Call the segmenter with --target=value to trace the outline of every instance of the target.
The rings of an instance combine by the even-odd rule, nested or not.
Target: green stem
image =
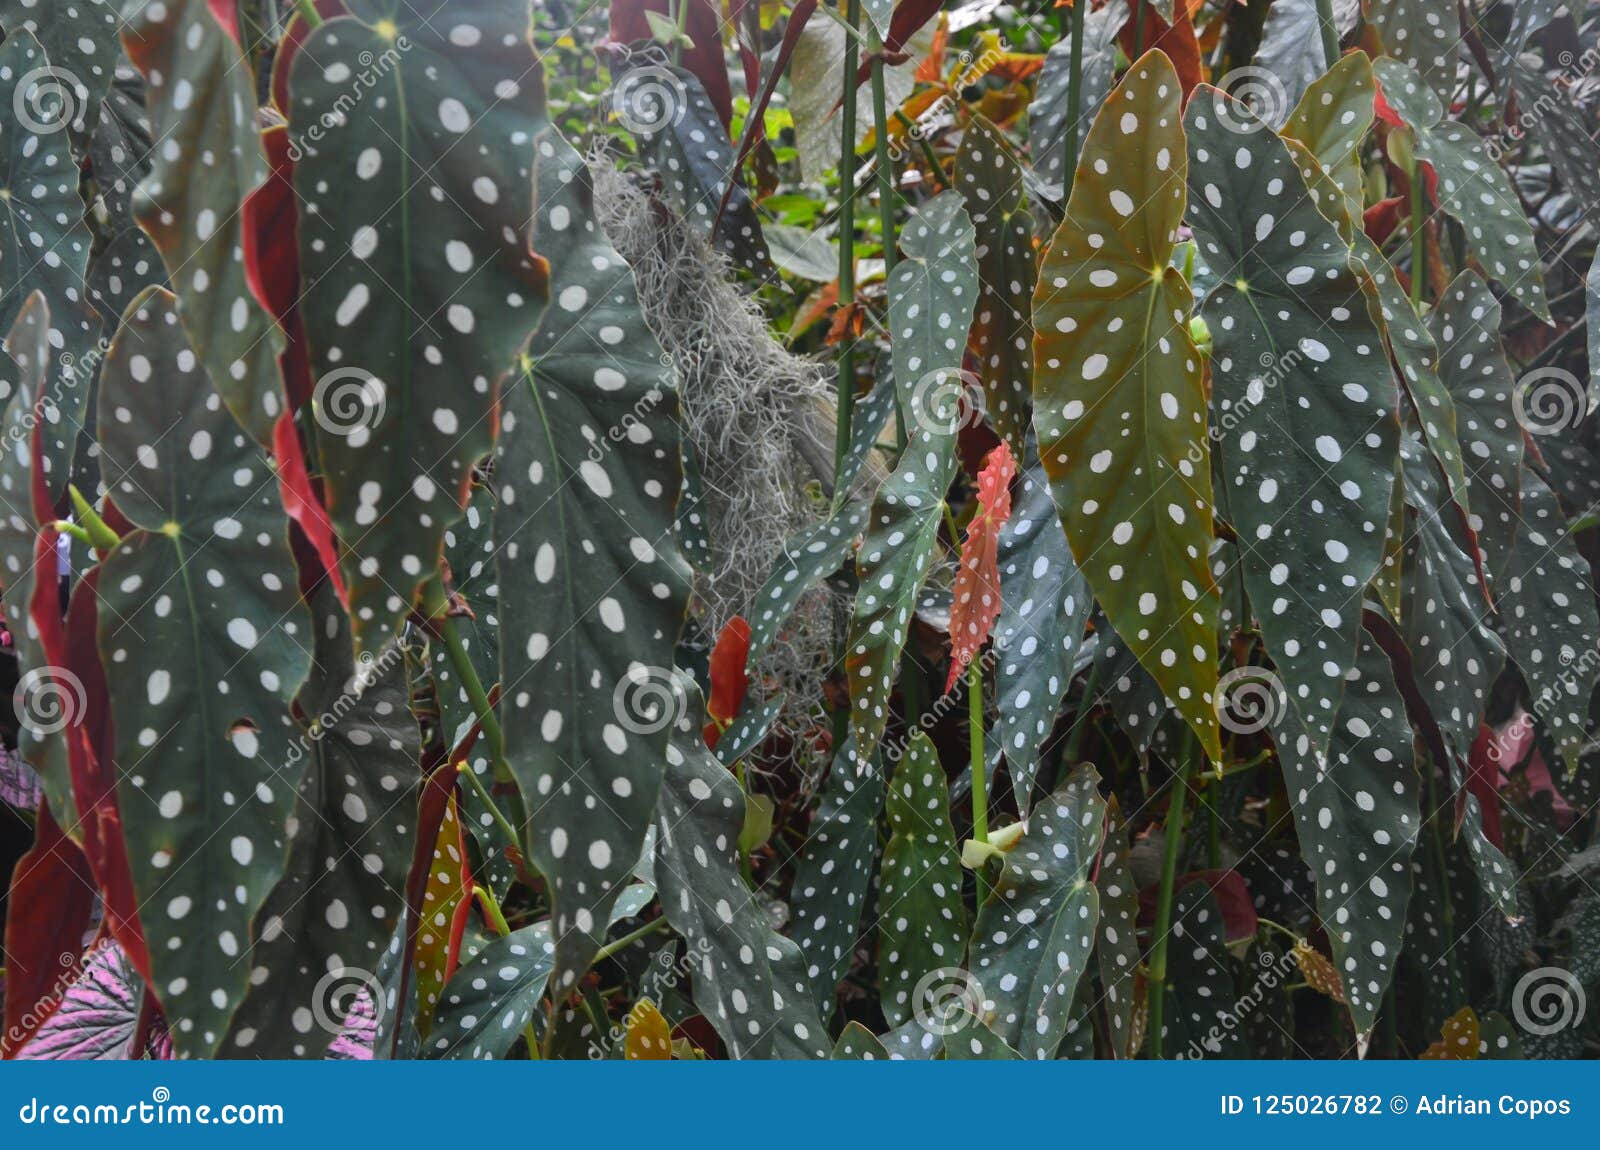
[[[667,929],[669,925],[665,917],[660,917],[629,933],[602,946],[596,953],[591,966],[611,957],[635,942],[661,930]]]
[[[1152,946],[1147,975],[1149,1012],[1148,1034],[1154,1057],[1163,1057],[1163,1033],[1168,947],[1175,881],[1181,845],[1184,810],[1188,792],[1188,781],[1192,768],[1192,758],[1186,755],[1174,776],[1165,829],[1163,864],[1155,918],[1152,928]]]
[[[1070,196],[1079,155],[1080,136],[1079,121],[1081,106],[1082,68],[1087,0],[1075,0],[1071,13],[1071,55],[1066,123],[1067,132],[1064,171],[1064,196]]]
[[[1147,0],[1138,0],[1135,17],[1135,23],[1133,40],[1134,48],[1131,59],[1136,60],[1140,58],[1144,51],[1143,35],[1146,18]]]
[[[1426,236],[1425,185],[1421,159],[1413,161],[1411,176],[1410,229],[1413,249],[1411,270],[1412,282],[1411,298],[1414,307],[1420,312],[1425,294],[1426,262]]]
[[[120,541],[118,534],[111,528],[104,521],[75,485],[69,483],[68,490],[70,499],[76,516],[94,548],[103,556],[115,548]]]
[[[426,584],[423,591],[423,604],[426,617],[444,642],[448,658],[466,693],[488,745],[497,777],[503,772],[509,777],[505,764],[503,733],[487,693],[468,655],[455,622],[448,614],[448,599],[441,580],[436,577]]]
[[[501,937],[511,934],[511,930],[502,909],[492,893],[481,885],[475,884],[472,889],[473,895],[484,914]]]
[[[1317,0],[1317,13],[1326,62],[1326,68],[1331,69],[1340,59],[1339,37],[1332,9],[1332,0]]]
[[[1101,663],[1097,660],[1089,669],[1079,707],[1065,741],[1062,754],[1063,761],[1070,767],[1078,762],[1077,757],[1082,738],[1088,726],[1088,718],[1095,704],[1095,696],[1101,671]]]
[[[477,793],[509,842],[520,849],[521,844],[519,835],[493,798],[492,794],[469,763],[464,761],[456,765],[458,774],[464,776]]]
[[[873,42],[875,53],[871,66],[871,81],[881,237],[886,278],[893,271],[897,258],[897,241],[894,210],[894,175],[888,140],[888,121],[884,63],[881,53],[882,44],[874,33]]]
[[[982,667],[978,658],[973,657],[967,667],[969,726],[969,740],[972,780],[973,838],[980,843],[988,842],[987,780],[985,775],[984,749]]]
[[[317,28],[325,22],[315,6],[314,0],[296,0],[296,6],[299,14],[311,28]]]
[[[859,67],[859,35],[847,36],[844,62],[841,125],[842,129],[839,174],[840,197],[839,226],[840,247],[838,307],[843,311],[851,308],[855,301],[854,203],[856,160],[857,74]],[[850,441],[855,392],[854,340],[847,333],[840,349],[837,389],[837,418],[835,452],[835,488],[837,492]],[[848,0],[846,11],[847,27],[853,32],[859,28],[859,0]]]

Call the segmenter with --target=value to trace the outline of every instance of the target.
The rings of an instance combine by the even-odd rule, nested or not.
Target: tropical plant
[[[598,11],[562,0],[0,0],[0,580],[14,713],[1,760],[6,1058],[773,1058],[1586,1057],[1600,1049],[1600,799],[1600,514],[1599,3],[1369,0],[1068,0],[1054,7],[930,0],[616,0]]]

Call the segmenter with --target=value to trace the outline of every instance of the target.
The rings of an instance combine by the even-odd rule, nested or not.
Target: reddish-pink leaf
[[[711,653],[709,666],[710,688],[707,711],[719,733],[737,716],[742,706],[748,686],[746,667],[751,639],[750,625],[743,617],[735,616],[723,628]],[[716,738],[708,736],[708,745],[714,746]]]
[[[953,655],[945,690],[949,690],[988,638],[1002,605],[997,555],[999,532],[1011,514],[1010,484],[1016,473],[1016,463],[1008,445],[1003,442],[990,452],[978,480],[978,510],[969,524],[954,585],[949,627]]]

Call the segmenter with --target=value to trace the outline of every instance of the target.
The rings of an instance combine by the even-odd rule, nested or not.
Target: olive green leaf
[[[508,761],[530,816],[524,848],[549,883],[554,902],[557,992],[570,990],[604,937],[598,926],[638,853],[654,809],[673,708],[670,670],[688,592],[688,570],[673,539],[674,506],[681,479],[675,380],[643,318],[632,273],[598,224],[589,174],[577,152],[552,128],[538,136],[536,242],[550,263],[552,300],[505,396],[495,482],[503,727]]]
[[[1068,132],[1075,134],[1080,144],[1115,77],[1118,55],[1117,36],[1131,16],[1126,4],[1108,4],[1084,13],[1083,62],[1081,71],[1079,116],[1076,123],[1068,125],[1070,79],[1073,69],[1071,38],[1062,36],[1049,50],[1040,72],[1033,101],[1028,108],[1028,132],[1033,171],[1044,184],[1054,187],[1056,199],[1065,194]]]
[[[858,764],[870,763],[886,723],[893,675],[918,597],[935,553],[946,491],[956,472],[955,448],[964,389],[960,372],[968,329],[978,295],[974,230],[958,193],[950,190],[929,201],[913,214],[900,242],[905,258],[895,267],[889,282],[889,311],[894,377],[909,440],[896,468],[875,497],[866,534],[856,560],[860,588],[849,632],[846,665],[852,708],[852,727]]]
[[[179,300],[179,313],[191,344],[225,403],[256,442],[266,446],[285,401],[277,357],[284,346],[281,331],[250,293],[244,260],[242,202],[269,174],[256,127],[253,75],[236,45],[213,16],[208,0],[169,0],[165,3],[132,5],[122,39],[131,60],[145,78],[146,106],[153,138],[162,142],[151,153],[151,168],[135,192],[134,212],[159,251]],[[333,312],[334,303],[313,292],[304,313]],[[339,234],[335,251],[348,250],[354,228]],[[316,267],[307,267],[308,283],[317,282]],[[359,196],[339,196],[344,204],[360,203]],[[314,184],[301,185],[309,199]],[[302,213],[303,226],[316,215]]]
[[[97,124],[101,101],[111,83],[119,53],[118,37],[119,19],[113,0],[45,0],[0,0],[0,25],[8,38],[23,33],[33,36],[44,50],[49,69],[42,87],[36,88],[24,105],[14,105],[20,118],[24,106],[32,116],[59,102],[60,110],[54,121],[70,115],[67,125],[76,139],[84,140]]]
[[[1030,808],[1041,753],[1082,653],[1084,632],[1094,600],[1075,564],[1054,508],[1047,477],[1036,462],[1023,473],[1012,515],[999,531],[998,560],[1002,601],[994,639],[998,723],[996,745],[1004,756],[1021,814]]]
[[[1469,485],[1472,510],[1467,518],[1477,537],[1487,574],[1493,582],[1507,570],[1520,523],[1520,479],[1523,455],[1523,432],[1513,409],[1512,394],[1515,382],[1500,342],[1501,307],[1488,286],[1469,269],[1455,279],[1428,320],[1439,351],[1439,375],[1454,400],[1461,451]]]
[[[1020,842],[1004,858],[1002,873],[979,910],[972,936],[970,966],[981,986],[982,1014],[1002,1040],[1030,1059],[1052,1059],[1063,1037],[1077,985],[1087,970],[1098,921],[1098,892],[1088,876],[1102,842],[1106,805],[1098,790],[1100,778],[1092,765],[1078,768],[1053,794],[1035,806]]]
[[[790,902],[794,920],[793,936],[805,956],[820,1015],[826,1021],[834,1013],[836,986],[848,971],[856,947],[872,882],[878,840],[876,823],[883,804],[883,777],[878,770],[858,776],[852,748],[846,745],[837,752],[816,805],[805,844],[796,863]]]
[[[1213,425],[1221,431],[1216,466],[1238,542],[1243,582],[1293,709],[1319,755],[1327,749],[1345,677],[1353,666],[1362,592],[1381,564],[1385,523],[1371,508],[1388,506],[1399,434],[1398,395],[1379,332],[1361,303],[1361,287],[1338,231],[1313,207],[1287,146],[1244,106],[1213,87],[1201,86],[1191,100],[1185,118],[1190,147],[1191,220],[1208,264],[1229,270],[1206,300],[1203,313],[1212,335]]]
[[[1022,1057],[998,1036],[982,1021],[970,1015],[964,1015],[944,1024],[950,1029],[943,1036],[946,1060],[983,1060],[1016,1061]]]
[[[979,301],[971,334],[972,349],[986,396],[986,412],[995,429],[1009,444],[1016,460],[1024,459],[1031,418],[1033,330],[1031,324],[1031,301],[1035,287],[1036,263],[1032,245],[1033,221],[1024,206],[1022,170],[1000,130],[976,114],[966,127],[956,159],[955,179],[976,230],[979,277]]]
[[[1035,418],[1039,451],[1074,558],[1114,626],[1196,733],[1209,757],[1220,757],[1215,696],[1218,599],[1207,561],[1212,535],[1212,495],[1200,356],[1189,334],[1190,291],[1171,256],[1183,215],[1187,164],[1178,78],[1164,54],[1153,50],[1133,65],[1103,106],[1089,132],[1065,216],[1045,255],[1035,299]]]
[[[1328,218],[1339,225],[1348,242],[1352,225],[1360,221],[1364,198],[1363,174],[1357,151],[1375,119],[1374,105],[1376,88],[1371,61],[1359,50],[1341,58],[1334,66],[1310,81],[1279,131],[1298,161],[1305,158],[1296,145],[1308,152],[1339,191],[1344,205],[1324,204],[1314,172],[1301,171],[1315,200]]]
[[[636,132],[642,161],[659,172],[665,201],[725,256],[735,268],[759,274],[775,270],[753,201],[741,182],[735,179],[731,192],[728,187],[736,151],[699,78],[686,68],[650,63],[618,74],[613,95],[621,119]],[[718,214],[726,192],[728,205]]]
[[[887,1060],[890,1055],[881,1041],[859,1022],[852,1021],[843,1028],[831,1054],[831,1060]]]
[[[1426,87],[1413,69],[1386,57],[1375,62],[1374,69],[1384,97],[1414,135],[1416,156],[1433,167],[1438,175],[1438,206],[1461,223],[1467,242],[1491,274],[1528,310],[1548,322],[1550,317],[1532,231],[1515,189],[1497,162],[1489,156],[1480,137],[1465,125],[1444,120],[1445,108],[1440,97]]]
[[[1431,92],[1441,100],[1451,100],[1455,89],[1455,63],[1461,41],[1459,23],[1455,9],[1451,5],[1433,3],[1428,0],[1362,0],[1367,21],[1374,26],[1386,51],[1424,79]]]
[[[102,562],[98,647],[124,688],[111,692],[119,808],[155,984],[179,1052],[200,1057],[215,1052],[249,986],[251,964],[239,958],[253,944],[255,915],[284,872],[288,823],[308,761],[294,757],[299,734],[289,706],[311,664],[312,619],[297,591],[297,574],[271,468],[223,405],[180,326],[177,300],[163,289],[148,289],[126,316],[101,373],[98,428],[107,488],[134,528]],[[347,908],[350,916],[371,913],[371,905]]]
[[[886,803],[891,835],[883,850],[878,916],[881,1007],[891,1027],[908,1023],[919,1006],[916,996],[927,980],[960,964],[967,936],[967,914],[962,898],[962,875],[945,776],[934,747],[921,730],[913,732],[890,782]]]
[[[691,948],[693,1000],[724,1041],[732,1058],[828,1058],[829,1038],[816,1011],[805,959],[797,945],[773,931],[761,906],[740,872],[737,843],[744,820],[745,799],[735,779],[706,749],[699,729],[705,711],[697,684],[680,672],[676,684],[686,703],[683,715],[673,724],[656,814],[657,833],[655,871],[666,918]]]
[[[1319,917],[1327,933],[1357,1035],[1364,1039],[1372,1029],[1385,993],[1393,980],[1411,889],[1411,856],[1421,824],[1419,780],[1412,752],[1412,734],[1392,668],[1382,650],[1363,631],[1354,662],[1349,668],[1331,742],[1324,757],[1283,715],[1272,725],[1302,852],[1315,886]]]
[[[528,7],[513,0],[463,0],[443,8],[417,0],[351,0],[349,18],[330,19],[308,34],[291,67],[290,138],[302,153],[293,170],[299,204],[303,318],[318,392],[313,398],[329,515],[345,547],[341,558],[360,650],[379,650],[411,607],[416,590],[437,569],[445,529],[460,517],[471,470],[493,447],[498,389],[538,318],[546,289],[543,268],[529,250],[528,225],[535,135],[543,123],[542,83],[529,38]],[[370,81],[359,108],[328,128],[321,120],[349,100],[353,76]],[[568,286],[567,312],[583,311],[588,288]]]
[[[1589,564],[1577,549],[1557,500],[1543,480],[1531,469],[1522,470],[1522,530],[1506,568],[1506,577],[1496,591],[1506,647],[1530,687],[1533,710],[1552,736],[1569,768],[1575,770],[1586,742],[1585,725],[1586,710],[1600,672],[1595,652],[1600,651],[1600,627]]]
[[[331,1023],[349,1010],[338,994],[365,984],[374,1001],[382,1003],[374,981],[382,952],[404,915],[406,878],[412,856],[411,828],[421,776],[419,731],[410,710],[405,654],[395,644],[360,662],[352,658],[348,620],[330,583],[324,580],[312,598],[314,658],[310,676],[296,699],[307,726],[288,747],[289,762],[306,761],[290,831],[288,863],[283,877],[257,916],[253,945],[243,961],[251,971],[250,990],[234,1018],[224,1052],[242,1057],[319,1058],[338,1031]]]
[[[1136,972],[1140,962],[1140,948],[1136,930],[1139,910],[1138,887],[1131,868],[1127,825],[1114,795],[1108,799],[1105,840],[1095,881],[1100,903],[1096,954],[1110,1038],[1116,1058],[1131,1059],[1138,1053],[1131,1045],[1135,1037],[1136,991]]]

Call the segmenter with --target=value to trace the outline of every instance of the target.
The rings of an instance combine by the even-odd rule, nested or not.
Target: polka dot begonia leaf
[[[338,1032],[322,1021],[330,1016],[329,979],[372,983],[385,947],[403,917],[420,776],[420,735],[412,714],[405,657],[396,646],[385,648],[376,659],[358,662],[351,655],[348,619],[326,580],[312,597],[315,645],[312,672],[297,699],[300,714],[312,723],[290,748],[307,762],[291,820],[286,872],[257,917],[252,946],[242,960],[251,970],[251,987],[236,1015],[222,1053],[241,1057],[319,1058]]]
[[[1397,61],[1381,57],[1373,66],[1384,98],[1413,134],[1416,157],[1436,170],[1438,207],[1461,223],[1467,243],[1492,277],[1501,282],[1518,302],[1539,318],[1550,322],[1538,255],[1529,221],[1508,176],[1487,151],[1482,139],[1466,125],[1444,120],[1445,107],[1412,69]]]
[[[848,635],[846,662],[856,754],[860,769],[867,770],[887,722],[894,672],[916,602],[936,554],[945,496],[957,468],[955,448],[966,396],[960,367],[978,294],[975,233],[958,192],[946,191],[914,211],[900,241],[905,257],[892,271],[889,284],[889,321],[894,375],[907,444],[897,466],[876,495],[856,565],[860,586]]]
[[[1175,750],[1186,725],[1161,689],[1101,612],[1093,614],[1092,630],[1097,640],[1094,650],[1096,696],[1087,705],[1107,704],[1142,758],[1152,752],[1163,753]]]
[[[671,926],[688,944],[693,1001],[726,1044],[730,1058],[826,1059],[831,1051],[829,1037],[816,1010],[805,958],[797,945],[773,930],[762,906],[741,873],[737,842],[744,823],[745,801],[737,781],[706,749],[700,732],[704,708],[697,685],[680,671],[676,682],[687,702],[684,715],[674,724],[656,813],[657,833],[655,868],[663,909]]]
[[[1201,361],[1189,332],[1190,290],[1171,258],[1184,211],[1186,161],[1179,81],[1167,56],[1153,49],[1133,65],[1107,99],[1089,131],[1065,217],[1046,252],[1033,305],[1036,334],[1034,417],[1039,449],[1072,552],[1110,620],[1199,737],[1202,748],[1213,760],[1221,755],[1213,699],[1218,676],[1216,656],[1218,598],[1206,560],[1212,537],[1212,494]]]
[[[1304,858],[1316,890],[1317,906],[1357,1035],[1366,1038],[1375,1023],[1384,994],[1393,981],[1411,894],[1411,856],[1421,824],[1419,781],[1413,757],[1411,728],[1388,657],[1364,632],[1349,671],[1332,738],[1324,756],[1304,734],[1280,716],[1272,728]]]
[[[977,237],[979,299],[970,339],[986,398],[987,417],[1018,460],[1024,459],[1031,422],[1033,333],[1030,308],[1036,280],[1032,217],[1024,206],[1023,181],[1020,165],[1001,132],[981,116],[975,116],[965,129],[956,159],[956,187],[964,197]]]
[[[781,691],[757,703],[750,702],[721,734],[714,749],[717,758],[731,769],[748,754],[757,750],[765,740],[784,708],[786,697]]]
[[[960,965],[966,945],[968,918],[962,895],[963,879],[944,772],[932,743],[921,730],[913,732],[898,763],[894,767],[886,804],[891,834],[883,849],[878,910],[878,966],[883,1014],[891,1027],[906,1024],[922,1006],[913,997],[924,979]]]
[[[1522,108],[1540,108],[1536,140],[1559,174],[1562,183],[1582,206],[1591,219],[1600,214],[1600,146],[1595,141],[1590,119],[1580,102],[1551,98],[1552,87],[1560,91],[1586,57],[1581,53],[1574,57],[1567,54],[1568,65],[1554,75],[1538,73],[1520,63],[1513,65],[1509,72],[1514,90]],[[1557,52],[1556,61],[1561,62],[1564,54]]]
[[[1252,68],[1271,74],[1281,86],[1281,96],[1269,85],[1255,111],[1278,129],[1289,111],[1289,101],[1299,101],[1308,87],[1337,64],[1328,60],[1321,33],[1318,0],[1276,0],[1267,10]],[[1361,0],[1335,0],[1331,7],[1336,30],[1342,36],[1352,30],[1358,21]]]
[[[553,128],[537,138],[538,197],[534,231],[537,246],[550,262],[552,300],[504,398],[495,475],[502,718],[508,761],[530,819],[523,831],[526,852],[546,879],[553,902],[557,991],[569,991],[602,941],[605,912],[639,853],[656,802],[670,723],[683,709],[669,674],[688,595],[689,572],[673,538],[674,507],[681,482],[676,379],[641,311],[632,271],[610,244],[596,217],[591,179],[579,155]]]
[[[751,638],[746,670],[754,673],[783,626],[804,595],[820,581],[840,569],[853,554],[868,518],[870,507],[865,499],[841,506],[827,518],[799,532],[785,542],[783,552],[751,603]]]
[[[1456,87],[1456,60],[1463,39],[1455,6],[1435,0],[1362,0],[1366,19],[1375,29],[1387,53],[1413,70],[1440,100],[1450,100]]]
[[[1201,880],[1185,886],[1174,895],[1165,990],[1167,1001],[1163,1016],[1163,1033],[1152,1037],[1167,1059],[1224,1058],[1246,1058],[1248,1047],[1234,1013],[1238,1002],[1225,935],[1223,916],[1209,887]]]
[[[889,1059],[889,1052],[880,1040],[860,1022],[850,1021],[841,1031],[830,1056],[832,1060],[852,1060],[865,1061]]]
[[[494,446],[498,395],[519,350],[536,325],[547,291],[545,268],[529,248],[535,137],[543,125],[542,77],[530,43],[527,6],[506,0],[460,0],[443,8],[420,0],[350,0],[350,18],[329,19],[309,34],[290,66],[289,140],[302,153],[293,168],[300,227],[301,313],[317,388],[312,405],[329,515],[343,545],[341,557],[358,650],[380,650],[438,566],[445,528],[460,518],[471,470]],[[360,103],[331,128],[322,119],[351,100],[354,87]]]
[[[153,978],[181,1056],[204,1056],[216,1051],[249,985],[250,963],[241,958],[255,938],[255,915],[285,870],[287,825],[307,762],[295,753],[300,732],[289,707],[311,664],[312,617],[299,596],[288,528],[271,467],[228,412],[180,326],[176,299],[154,287],[131,304],[101,372],[98,417],[101,464],[110,496],[134,527],[102,562],[99,574],[99,649],[105,666],[122,688],[111,692],[118,805]]]
[[[1397,454],[1399,397],[1378,329],[1367,312],[1344,239],[1316,209],[1286,145],[1244,106],[1213,87],[1201,86],[1188,106],[1190,215],[1201,250],[1222,279],[1205,300],[1203,315],[1212,333],[1212,426],[1220,432],[1213,461],[1236,535],[1245,589],[1294,711],[1319,755],[1328,745],[1341,692],[1354,660],[1363,591],[1381,563],[1387,508]]]
[[[243,253],[244,220],[239,210],[245,198],[269,173],[256,129],[253,75],[239,48],[215,18],[208,0],[168,0],[129,6],[129,19],[121,31],[130,61],[145,77],[145,99],[153,139],[161,142],[151,152],[151,168],[134,193],[134,214],[161,254],[179,301],[179,314],[191,344],[225,403],[258,444],[270,444],[273,424],[286,403],[277,357],[283,349],[283,334],[250,292]]]
[[[1097,927],[1096,956],[1109,1035],[1115,1057],[1122,1059],[1133,1058],[1138,1052],[1134,1044],[1137,1003],[1136,980],[1141,958],[1137,929],[1139,906],[1137,882],[1131,870],[1127,824],[1114,795],[1108,798],[1105,839],[1095,880],[1099,897],[1100,913]]]
[[[1037,462],[1023,472],[1012,516],[1001,529],[997,554],[1001,604],[993,644],[998,721],[995,736],[1011,777],[1013,792],[1024,814],[1031,806],[1040,757],[1082,653],[1084,633],[1093,603],[1087,583],[1078,571],[1057,518],[1047,478]]]
[[[979,983],[982,1018],[1004,1042],[1029,1059],[1053,1059],[1065,1032],[1076,987],[1087,971],[1098,922],[1099,899],[1089,874],[1102,844],[1106,803],[1099,793],[1099,774],[1086,764],[1032,809],[1022,840],[1004,857],[1003,868],[987,899],[980,906],[970,942],[969,968]]]
[[[836,754],[820,794],[804,846],[794,864],[794,877],[789,900],[793,918],[792,936],[804,954],[819,1010],[825,1022],[833,1016],[838,984],[848,972],[863,931],[863,922],[872,884],[878,846],[877,821],[884,804],[883,775],[878,770],[857,776],[852,750],[847,745]]]
[[[629,70],[616,76],[617,102],[625,106],[644,102],[648,88],[659,90],[663,105],[659,110],[640,106],[622,121],[639,120],[634,127],[642,161],[659,172],[664,199],[739,270],[760,275],[776,275],[754,202],[740,180],[728,187],[736,151],[698,76],[684,67],[645,64],[648,75],[631,80]],[[719,211],[726,193],[726,207]]]
[[[1543,480],[1531,469],[1523,469],[1521,514],[1523,525],[1502,581],[1496,588],[1502,633],[1511,658],[1523,674],[1531,695],[1531,709],[1551,734],[1570,770],[1575,770],[1587,741],[1585,730],[1586,710],[1600,673],[1600,626],[1590,568],[1571,535],[1558,501]]]
[[[991,1061],[1017,1061],[1021,1056],[1003,1040],[985,1023],[968,1015],[964,1019],[960,1016],[944,1024],[953,1028],[942,1037],[946,1061],[986,1060]]]
[[[131,300],[148,285],[167,286],[166,272],[159,252],[135,219],[132,193],[150,171],[152,146],[151,125],[144,106],[144,82],[142,76],[123,59],[116,68],[115,79],[103,103],[103,112],[89,144],[89,163],[98,197],[95,205],[102,230],[110,237],[104,247],[92,254],[86,273],[90,301],[109,325],[115,323]]]
[[[1072,66],[1071,37],[1062,37],[1048,51],[1036,85],[1034,101],[1028,106],[1028,133],[1033,172],[1044,184],[1055,187],[1057,199],[1065,196],[1067,141],[1069,132],[1075,132],[1080,143],[1112,84],[1117,68],[1118,34],[1130,18],[1130,10],[1126,4],[1108,4],[1085,13],[1083,66],[1081,72],[1079,121],[1074,125],[1067,124]]]
[[[82,143],[94,129],[101,111],[101,100],[111,83],[119,54],[118,32],[120,21],[115,0],[0,0],[0,25],[8,37],[24,31],[38,40],[53,70],[50,82],[70,87],[73,116],[69,126],[75,140]]]
[[[1279,130],[1298,164],[1306,158],[1294,145],[1304,148],[1340,192],[1343,203],[1325,202],[1314,170],[1301,169],[1313,199],[1326,217],[1338,225],[1348,241],[1350,221],[1359,219],[1363,210],[1364,184],[1358,150],[1374,120],[1376,86],[1369,57],[1358,50],[1347,55],[1308,84]]]
[[[1513,408],[1514,378],[1500,342],[1501,306],[1485,283],[1471,270],[1457,276],[1429,318],[1429,326],[1440,352],[1439,376],[1454,399],[1459,440],[1470,491],[1471,509],[1467,519],[1476,536],[1486,572],[1493,582],[1504,574],[1520,527],[1520,489],[1523,454],[1523,431]]]

